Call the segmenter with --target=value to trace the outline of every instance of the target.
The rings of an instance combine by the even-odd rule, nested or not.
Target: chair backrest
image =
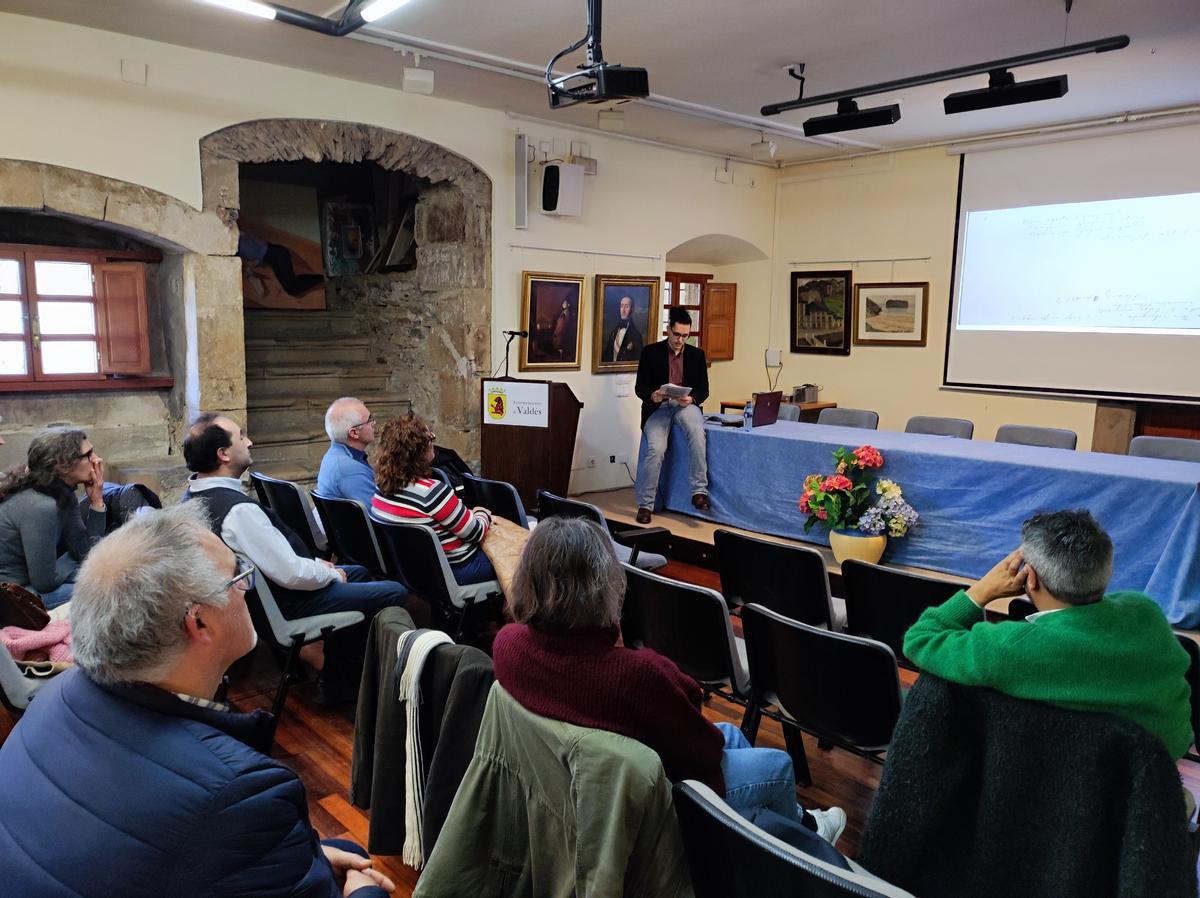
[[[932,416],[913,416],[906,423],[905,432],[946,436],[968,439],[972,439],[974,426],[971,420]]]
[[[1007,424],[998,427],[994,442],[1075,450],[1077,443],[1077,435],[1072,430],[1026,425]]]
[[[779,407],[777,420],[784,421],[798,422],[800,418],[800,409],[798,405],[791,403],[781,403]]]
[[[431,467],[431,477],[443,483],[452,487],[454,486],[448,474],[440,468],[436,467]]]
[[[878,412],[867,410],[844,408],[827,408],[820,411],[817,423],[821,424],[875,430],[878,426]]]
[[[552,516],[573,517],[581,517],[592,521],[598,524],[608,533],[609,531],[605,517],[598,507],[585,502],[570,499],[539,489],[537,492],[539,520]]]
[[[913,898],[910,894],[875,877],[856,865],[849,870],[839,868],[789,845],[749,822],[704,784],[694,780],[687,780],[674,785],[674,803],[696,898],[847,898]]]
[[[762,605],[793,619],[817,626],[830,627],[831,621],[829,580],[823,557],[814,549],[780,543],[719,529],[713,533],[720,573],[722,594],[731,608],[752,602]]]
[[[371,527],[366,507],[356,500],[327,496],[312,492],[311,498],[320,517],[331,549],[339,561],[362,565],[377,575],[383,575],[386,571],[381,552]]]
[[[461,609],[463,605],[450,566],[436,534],[430,527],[418,524],[406,524],[384,521],[369,515],[370,523],[383,558],[386,570],[390,576],[403,582],[409,590],[415,592],[432,604]]]
[[[4,706],[13,712],[20,713],[26,709],[36,693],[44,683],[49,682],[49,678],[40,678],[26,677],[6,647],[0,644],[0,697]]]
[[[470,507],[483,506],[494,514],[507,519],[528,530],[528,519],[518,493],[513,485],[505,481],[493,480],[477,477],[469,473],[459,474],[463,482],[463,501]]]
[[[848,633],[877,640],[889,646],[903,665],[912,666],[903,655],[904,634],[926,608],[939,605],[969,584],[923,576],[857,560],[846,560],[841,566],[846,605]]]
[[[742,696],[748,693],[749,679],[738,651],[726,603],[719,593],[706,588],[668,579],[626,564],[627,588],[620,622],[625,645],[638,648],[648,647],[670,659],[685,673],[705,687],[730,686],[735,694]]]
[[[312,514],[303,490],[293,482],[267,476],[253,471],[250,476],[259,495],[267,497],[266,505],[291,529],[299,536],[314,557],[319,556],[324,547],[319,544],[316,534]]]
[[[1200,462],[1200,439],[1191,439],[1143,435],[1134,437],[1130,443],[1128,451],[1129,456],[1149,457],[1192,462]]]
[[[1176,633],[1178,641],[1188,654],[1190,663],[1185,676],[1190,687],[1191,716],[1194,744],[1200,749],[1200,644],[1190,637],[1181,633]]]
[[[775,704],[803,730],[833,741],[866,750],[882,750],[889,742],[902,705],[896,657],[890,647],[879,641],[832,632],[794,621],[761,606],[749,603],[742,611],[742,624],[754,700],[761,706]]]

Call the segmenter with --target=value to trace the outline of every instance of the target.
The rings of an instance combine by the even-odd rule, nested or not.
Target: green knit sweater
[[[1110,713],[1132,720],[1163,740],[1174,758],[1182,757],[1193,741],[1190,719],[1190,690],[1185,678],[1190,659],[1180,645],[1157,604],[1139,592],[1116,592],[1091,605],[1066,607],[1030,622],[982,623],[983,612],[962,590],[941,605],[927,609],[905,635],[904,654],[921,669],[964,685],[988,687],[1018,698],[1039,701],[1074,710]]]

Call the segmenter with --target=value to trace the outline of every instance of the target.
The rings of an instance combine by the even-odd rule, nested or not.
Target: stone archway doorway
[[[252,166],[270,163],[329,163],[351,165],[372,163],[389,172],[402,172],[420,185],[414,215],[415,269],[326,279],[326,312],[237,310],[245,332],[247,419],[257,444],[255,463],[291,480],[311,481],[327,444],[322,419],[327,403],[340,395],[359,395],[380,419],[411,408],[434,423],[441,442],[473,461],[479,456],[478,370],[487,370],[490,360],[491,303],[491,180],[473,163],[439,145],[403,133],[361,124],[297,119],[272,119],[241,123],[207,135],[200,144],[205,209],[219,215],[235,232],[241,205],[240,175]]]

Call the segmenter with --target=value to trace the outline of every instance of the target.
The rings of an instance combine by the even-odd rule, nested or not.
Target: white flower
[[[902,493],[901,489],[894,481],[883,479],[877,482],[875,491],[885,499],[898,499],[902,498]]]

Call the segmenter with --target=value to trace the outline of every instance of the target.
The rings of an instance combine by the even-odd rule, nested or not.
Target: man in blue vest
[[[293,618],[346,610],[362,611],[368,619],[361,625],[334,634],[326,640],[325,666],[319,683],[323,697],[332,700],[352,698],[360,674],[362,649],[371,619],[381,608],[404,604],[408,594],[403,586],[393,581],[371,582],[368,570],[358,565],[337,566],[323,559],[313,558],[300,537],[272,512],[244,493],[240,479],[252,463],[250,439],[234,421],[220,414],[201,415],[190,427],[183,446],[185,462],[193,473],[182,501],[203,498],[208,508],[212,529],[234,552],[251,562],[270,583],[271,591],[285,617]]]

